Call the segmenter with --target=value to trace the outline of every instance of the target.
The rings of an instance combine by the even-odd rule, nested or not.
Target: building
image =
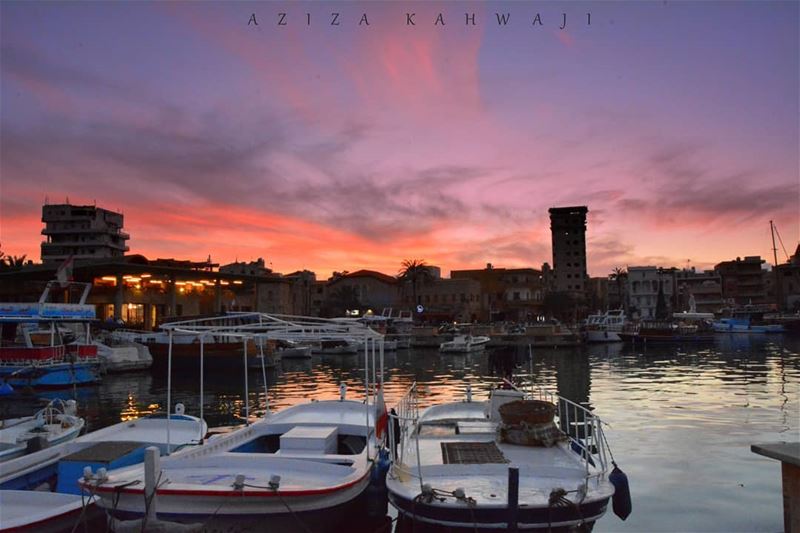
[[[778,294],[775,298],[780,298],[780,305],[782,309],[794,312],[800,311],[800,244],[799,243],[794,254],[786,263],[778,265],[775,269],[775,278],[778,283]]]
[[[668,269],[652,266],[641,266],[639,267],[629,267],[627,279],[628,309],[633,318],[657,318],[659,313],[659,300],[662,300],[664,308],[662,313],[670,316],[675,307],[674,299],[675,293],[675,281],[676,269],[672,268]]]
[[[315,273],[307,270],[301,270],[283,276],[286,280],[290,282],[291,290],[291,302],[292,314],[302,316],[319,316],[322,303],[322,298],[315,298],[318,284]]]
[[[338,275],[331,278],[326,285],[324,293],[323,314],[334,316],[343,316],[344,311],[356,309],[363,311],[370,309],[378,313],[385,307],[394,307],[399,297],[399,284],[397,278],[376,271],[366,270],[360,270],[355,272]]]
[[[531,268],[498,268],[489,263],[485,269],[457,270],[451,272],[450,279],[470,279],[478,282],[480,290],[478,320],[489,322],[503,320],[524,322],[534,320],[541,312],[546,289],[542,271]]]
[[[609,308],[609,285],[616,282],[610,281],[608,277],[589,277],[587,283],[586,295],[587,299],[586,302],[589,310],[602,312]]]
[[[414,313],[424,322],[435,323],[447,321],[468,322],[474,322],[480,320],[481,302],[481,284],[473,279],[450,279],[434,278],[424,283],[421,283],[417,290],[417,298],[422,308],[422,313]],[[413,299],[411,295],[406,293],[403,301],[404,307],[410,307]]]
[[[724,306],[721,277],[715,270],[709,270],[698,272],[694,268],[680,270],[676,272],[677,301],[676,312],[690,311],[690,299],[694,299],[696,311],[706,313],[718,313]]]
[[[551,224],[553,259],[554,282],[553,289],[558,292],[584,292],[586,288],[587,276],[586,249],[586,216],[589,209],[585,206],[549,208]]]
[[[71,256],[76,260],[91,260],[122,257],[129,249],[126,243],[130,236],[123,231],[123,214],[92,206],[80,206],[67,204],[45,204],[42,208],[42,221],[45,225],[40,234],[45,235],[45,240],[41,245],[41,261],[46,264],[60,263]]]
[[[747,256],[743,259],[738,257],[734,260],[718,263],[713,270],[721,276],[722,292],[726,304],[733,305],[763,304],[772,303],[768,299],[765,285],[764,272],[761,266],[766,262],[759,256]]]
[[[290,281],[277,275],[257,276],[230,274],[214,270],[217,265],[205,261],[197,262],[168,259],[149,260],[140,255],[130,255],[123,258],[85,260],[74,266],[72,276],[74,281],[92,284],[87,303],[95,304],[98,320],[123,320],[128,327],[151,329],[168,318],[219,313],[227,311],[253,311],[286,314],[292,314]],[[20,270],[0,274],[0,301],[36,301],[48,281],[55,279],[58,264],[31,265]]]
[[[219,271],[225,273],[241,275],[258,276],[265,276],[272,273],[272,270],[265,266],[265,262],[263,258],[258,258],[258,261],[248,262],[236,262],[218,267]]]

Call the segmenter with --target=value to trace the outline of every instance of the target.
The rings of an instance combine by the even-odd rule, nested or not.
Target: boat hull
[[[425,503],[404,498],[390,491],[389,496],[390,503],[406,518],[413,521],[448,527],[476,529],[507,529],[509,516],[508,507],[504,505],[489,507],[470,507],[461,503]],[[542,507],[520,507],[517,512],[517,525],[519,529],[546,529],[550,527],[566,527],[593,522],[602,517],[606,510],[610,497],[576,506]]]
[[[67,387],[75,385],[86,385],[95,383],[99,381],[99,363],[80,363],[62,363],[39,366],[28,366],[6,365],[0,367],[0,377],[9,383],[12,387],[55,388]]]
[[[590,330],[586,332],[586,341],[590,343],[617,342],[622,342],[622,338],[619,333],[612,331],[594,330]]]

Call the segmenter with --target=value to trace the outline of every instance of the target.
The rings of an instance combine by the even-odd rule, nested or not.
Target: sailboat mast
[[[774,285],[775,283],[774,291],[776,299],[777,308],[779,312],[782,310],[781,299],[781,294],[780,279],[778,274],[777,251],[775,240],[775,229],[774,224],[772,220],[770,220],[770,225],[771,235],[773,247],[773,255],[774,261],[773,265],[774,277]]]

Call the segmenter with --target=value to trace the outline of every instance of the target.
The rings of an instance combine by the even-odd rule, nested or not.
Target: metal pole
[[[259,339],[260,345],[261,363],[262,377],[264,381],[265,401],[265,419],[269,411],[268,388],[265,366],[265,357],[263,349],[263,344],[264,338]]]
[[[171,453],[170,425],[171,413],[171,376],[172,360],[173,338],[173,330],[170,329],[169,334],[168,357],[168,374],[167,378],[168,382],[167,399],[167,456]]]
[[[518,525],[519,487],[519,471],[517,467],[509,467],[508,474],[508,529],[511,533],[516,533],[518,530]]]
[[[249,426],[249,402],[248,379],[247,356],[247,338],[245,335],[243,343],[243,359],[244,363],[245,383],[245,404],[246,426]]]
[[[201,335],[200,340],[200,421],[201,419],[200,428],[200,432],[201,432],[199,440],[201,444],[203,443],[202,424],[204,413],[204,337],[205,336]]]

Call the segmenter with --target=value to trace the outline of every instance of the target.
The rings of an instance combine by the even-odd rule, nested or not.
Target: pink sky
[[[376,269],[393,275],[404,258],[420,258],[444,270],[497,266],[538,268],[551,260],[548,207],[566,205],[589,205],[588,265],[591,276],[607,275],[614,266],[649,264],[706,267],[745,254],[771,257],[769,219],[775,219],[790,255],[798,242],[800,199],[798,167],[798,5],[794,3],[593,3],[589,4],[372,4],[3,3],[0,120],[0,240],[4,252],[39,259],[42,201],[88,203],[123,211],[132,254],[224,262],[262,257],[280,273],[306,268],[324,277],[334,270]],[[327,12],[340,11],[343,27],[330,27]],[[416,10],[417,27],[404,25],[409,5]],[[508,26],[498,27],[494,12],[511,14]],[[476,13],[476,27],[464,26],[464,12]],[[289,13],[286,28],[275,25],[280,11]],[[564,11],[571,21],[565,31],[558,28]],[[536,11],[542,14],[543,26],[530,25]],[[246,26],[253,10],[260,26]],[[432,25],[441,11],[447,26]],[[356,25],[366,11],[370,27]],[[592,12],[591,27],[582,22],[587,10]],[[315,24],[304,26],[309,11]]]

